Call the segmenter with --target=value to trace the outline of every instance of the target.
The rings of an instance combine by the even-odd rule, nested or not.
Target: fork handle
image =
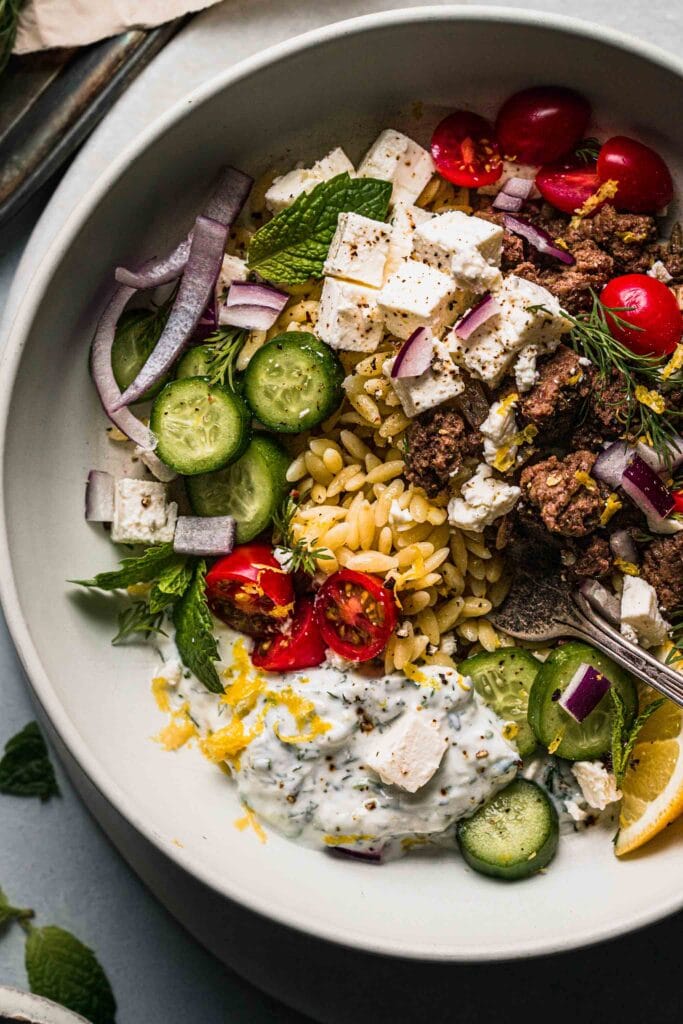
[[[572,633],[583,638],[608,655],[623,668],[683,708],[683,675],[658,661],[653,655],[631,643],[593,610],[583,596],[579,594],[574,597],[578,607],[570,622]]]

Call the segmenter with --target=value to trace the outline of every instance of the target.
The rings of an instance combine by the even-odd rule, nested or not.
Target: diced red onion
[[[431,364],[434,348],[432,334],[425,326],[416,329],[404,343],[398,353],[391,369],[391,378],[400,379],[420,376],[428,369]]]
[[[177,522],[173,544],[175,553],[201,557],[216,557],[228,554],[232,551],[235,543],[236,526],[234,518],[230,516],[200,517],[187,516],[179,516]]]
[[[609,539],[610,549],[615,557],[623,561],[636,565],[639,563],[639,556],[638,549],[629,531],[625,529],[621,529],[614,532]]]
[[[144,424],[126,408],[120,408],[121,392],[113,373],[111,363],[111,353],[118,321],[130,299],[136,293],[133,288],[121,286],[116,289],[99,322],[91,349],[91,370],[94,382],[106,414],[118,429],[145,451],[152,451],[156,443],[154,436]]]
[[[523,200],[529,199],[534,186],[534,179],[519,177],[512,177],[506,181],[501,190],[506,195]]]
[[[616,596],[595,579],[586,580],[581,584],[580,591],[592,607],[610,623],[617,628],[621,623],[620,601]]]
[[[504,218],[504,228],[525,239],[542,254],[552,257],[569,266],[574,265],[576,261],[573,255],[556,245],[552,237],[549,233],[525,220],[507,213]]]
[[[220,266],[227,236],[227,226],[201,216],[196,221],[190,253],[185,271],[172,308],[164,329],[155,347],[135,379],[113,406],[114,411],[137,400],[164,376],[190,340],[211,297]]]
[[[475,331],[492,317],[500,312],[500,307],[494,298],[490,293],[486,293],[481,300],[466,313],[454,327],[455,334],[462,340],[467,340],[471,335]]]
[[[156,479],[162,482],[167,483],[177,478],[177,472],[162,462],[154,452],[144,450],[136,446],[135,454],[143,463]]]
[[[558,704],[577,722],[582,723],[598,705],[610,688],[611,682],[605,675],[586,663],[582,663],[559,698]]]
[[[605,448],[598,456],[592,470],[592,475],[614,489],[621,486],[623,473],[635,456],[635,449],[622,441],[617,441]]]
[[[218,319],[220,324],[241,328],[266,331],[272,327],[290,299],[290,295],[269,285],[257,282],[244,282],[234,281],[230,286],[225,302],[218,309]]]
[[[85,520],[92,522],[111,522],[114,515],[114,480],[111,474],[105,471],[91,470],[88,475],[85,496]]]
[[[492,209],[510,213],[516,213],[522,210],[525,201],[520,197],[509,194],[503,189],[496,196],[492,204]]]
[[[634,456],[624,471],[621,481],[622,488],[631,499],[646,516],[650,527],[655,532],[663,532],[658,529],[658,525],[663,525],[675,506],[675,501],[672,494],[654,470],[637,455]]]
[[[364,851],[343,847],[331,847],[330,851],[339,855],[369,863],[373,863],[378,864],[383,862],[383,855],[382,851]]]
[[[147,289],[166,284],[178,278],[186,266],[190,251],[192,239],[192,231],[189,236],[178,244],[172,251],[163,256],[150,259],[137,268],[130,270],[119,266],[115,272],[117,282],[138,289]],[[203,210],[203,216],[222,224],[230,228],[239,214],[247,198],[254,180],[236,168],[229,167],[222,171],[215,189]]]
[[[215,298],[213,294],[199,321],[191,339],[192,344],[201,344],[209,337],[216,332],[218,325],[218,313]]]

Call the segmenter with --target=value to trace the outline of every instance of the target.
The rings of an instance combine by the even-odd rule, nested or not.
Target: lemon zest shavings
[[[563,733],[560,733],[552,740],[547,749],[549,754],[554,754],[561,744],[563,739]]]
[[[403,666],[403,671],[407,678],[418,685],[423,686],[430,686],[434,689],[440,689],[441,685],[438,680],[428,675],[412,663],[408,662]]]
[[[605,201],[612,198],[616,195],[619,186],[617,181],[613,179],[608,179],[578,208],[575,211],[569,226],[572,229],[576,228],[581,221],[592,213]]]
[[[578,483],[588,491],[593,492],[597,490],[597,483],[586,471],[578,470],[573,474]]]
[[[519,727],[518,723],[514,722],[507,722],[504,726],[502,731],[503,735],[506,740],[514,740],[518,736],[519,732]]]
[[[284,707],[294,719],[298,733],[293,735],[283,735],[280,731],[279,722],[274,725],[275,734],[281,742],[289,744],[308,743],[329,731],[332,727],[330,723],[323,720],[315,711],[315,706],[314,702],[297,694],[291,687],[285,687],[280,692],[266,691],[266,700],[271,704]]]
[[[364,841],[371,841],[376,837],[369,835],[359,834],[335,835],[327,834],[322,837],[325,844],[331,847],[351,844]]]
[[[169,724],[161,730],[155,738],[166,751],[173,751],[180,748],[197,735],[197,729],[189,714],[189,703],[185,702],[178,710],[172,712]]]
[[[643,384],[635,386],[634,395],[639,403],[649,408],[658,414],[664,413],[666,409],[666,402],[664,396],[654,390],[649,390]]]
[[[675,373],[683,369],[683,343],[678,343],[670,359],[661,371],[661,376],[663,380],[667,380]]]
[[[244,804],[245,816],[235,820],[234,825],[238,830],[242,832],[249,828],[253,830],[260,842],[264,845],[267,841],[267,835],[252,809],[248,805]]]
[[[163,713],[169,713],[171,709],[170,705],[170,701],[166,677],[160,676],[152,678],[151,690],[158,708]]]
[[[639,567],[633,563],[621,558],[616,558],[614,564],[616,568],[620,570],[623,574],[631,576],[639,576],[640,572]]]
[[[600,525],[604,527],[611,519],[617,511],[623,507],[623,503],[615,492],[612,492],[607,498],[602,512],[600,516]]]

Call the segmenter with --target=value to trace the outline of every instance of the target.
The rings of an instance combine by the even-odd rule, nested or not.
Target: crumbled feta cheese
[[[481,194],[490,195],[497,195],[506,183],[513,178],[522,178],[526,180],[535,180],[539,167],[535,165],[523,164],[512,161],[504,160],[502,173],[500,178],[493,184],[480,187],[477,191]],[[534,184],[530,194],[529,198],[540,198],[540,193]]]
[[[562,315],[559,301],[547,289],[514,275],[508,275],[495,297],[501,311],[486,321],[464,341],[452,330],[445,340],[455,360],[463,365],[476,377],[492,385],[497,385],[511,366],[517,355],[529,345],[538,353],[554,351],[564,333],[571,329],[571,325]]]
[[[405,711],[382,732],[375,730],[372,734],[373,740],[364,759],[366,765],[376,772],[384,784],[395,785],[410,793],[414,793],[428,782],[437,771],[448,745],[448,737],[442,734],[440,727],[442,716],[410,709]]]
[[[645,647],[657,646],[665,641],[669,626],[660,613],[655,589],[643,577],[633,576],[624,576],[621,604],[621,632],[632,640],[631,631],[635,632],[638,642]]]
[[[391,234],[391,228],[384,223],[367,218],[356,213],[346,212],[339,214],[337,225],[323,269],[324,274],[353,281],[362,284],[378,288],[383,284],[386,264],[389,253]]]
[[[433,176],[435,169],[430,153],[408,137],[392,129],[382,131],[362,160],[358,168],[358,176],[376,178],[389,181],[393,183],[392,201],[394,205],[400,202],[409,204],[415,201]]]
[[[609,805],[621,799],[622,793],[617,789],[615,776],[607,770],[600,761],[578,761],[573,764],[571,770],[579,785],[584,798],[590,807],[599,810],[603,810]]]
[[[387,273],[393,273],[398,267],[401,262],[411,256],[413,244],[413,234],[417,227],[432,218],[434,214],[414,205],[399,203],[394,206],[393,215],[391,219],[391,239],[388,263],[386,269]]]
[[[491,468],[484,463],[480,463],[473,477],[462,486],[462,496],[451,499],[448,505],[448,517],[451,524],[462,529],[481,532],[498,518],[510,512],[520,497],[520,489],[494,477]]]
[[[116,481],[114,497],[114,515],[111,532],[112,540],[118,543],[135,543],[153,544],[173,541],[177,515],[177,504],[166,502],[166,489],[163,483],[158,482],[124,478]]]
[[[291,572],[293,568],[293,554],[290,548],[279,546],[275,546],[273,549],[273,556],[280,566],[285,572]]]
[[[378,304],[379,291],[329,277],[325,281],[320,300],[316,331],[320,338],[333,349],[367,352],[374,352],[383,336],[383,317]]]
[[[540,375],[537,369],[537,350],[532,346],[526,346],[521,352],[515,364],[514,369],[515,380],[517,388],[520,393],[524,393],[528,391],[538,382]]]
[[[326,664],[330,667],[338,670],[344,672],[357,669],[357,663],[349,661],[331,649],[326,649]]]
[[[413,520],[410,512],[408,508],[402,508],[395,497],[391,503],[389,511],[388,520],[389,524],[399,528],[413,525]]]
[[[454,633],[448,633],[441,636],[439,647],[438,649],[440,653],[450,657],[457,651],[457,640]]]
[[[664,264],[661,260],[656,260],[647,272],[647,275],[665,284],[669,284],[672,280],[672,276],[669,272]]]
[[[502,471],[513,465],[518,451],[518,446],[510,442],[518,432],[518,427],[514,412],[515,402],[508,400],[496,401],[491,405],[487,418],[481,423],[479,430],[484,438],[484,457],[487,464]],[[499,464],[503,455],[510,465],[503,466]]]
[[[452,277],[422,263],[409,259],[402,262],[394,273],[390,276],[379,294],[379,304],[384,313],[387,330],[398,338],[408,339],[418,327],[427,327],[436,335],[446,326],[452,324],[458,316],[464,299],[463,294],[457,291]]]
[[[392,378],[391,373],[396,357],[386,361],[384,365],[384,371],[401,403],[407,417],[413,417],[450,399],[457,397],[464,389],[464,385],[459,368],[455,365],[445,345],[432,337],[432,357],[431,364],[424,373],[418,376],[401,378]]]
[[[275,179],[265,194],[265,204],[273,214],[277,214],[292,204],[301,194],[308,193],[319,184],[343,173],[355,174],[354,167],[342,149],[337,148],[308,168],[297,168]]]
[[[425,262],[439,270],[452,273],[459,287],[482,291],[497,286],[501,279],[499,268],[503,235],[503,228],[496,224],[458,211],[450,211],[434,217],[418,226],[413,235],[413,258]]]
[[[249,271],[246,262],[240,258],[234,255],[228,254],[224,255],[215,290],[217,303],[223,303],[231,284],[235,281],[241,282],[247,280]]]

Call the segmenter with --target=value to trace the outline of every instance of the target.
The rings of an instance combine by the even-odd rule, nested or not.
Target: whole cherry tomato
[[[591,111],[588,101],[578,93],[570,89],[556,86],[541,86],[523,90],[510,97],[501,107],[496,120],[496,137],[504,157],[523,163],[538,164],[553,162],[569,153],[584,135]]]
[[[304,597],[298,603],[293,617],[279,633],[261,640],[256,645],[250,657],[254,665],[268,671],[292,671],[317,666],[325,660],[326,650],[316,620],[314,602],[311,597]]]
[[[606,312],[610,333],[632,352],[643,355],[663,356],[672,353],[681,339],[683,332],[683,318],[674,295],[665,284],[645,274],[627,274],[613,279],[604,287],[600,295],[600,302],[614,313]]]
[[[352,570],[344,569],[328,577],[316,596],[316,611],[322,637],[328,647],[347,660],[359,662],[368,660],[379,654],[385,647],[396,623],[396,605],[391,591],[372,575]]]
[[[572,214],[577,210],[596,192],[600,185],[595,164],[587,164],[574,159],[551,164],[541,167],[536,176],[536,185],[545,200],[558,209],[568,214]]]
[[[215,616],[236,629],[253,636],[265,636],[277,632],[294,609],[294,595],[291,577],[281,568],[269,546],[262,544],[250,544],[236,547],[232,553],[218,560],[206,575],[206,588],[208,604]]]
[[[603,144],[598,157],[597,170],[600,181],[617,180],[618,190],[612,202],[617,209],[632,212],[655,212],[666,207],[673,197],[674,188],[671,174],[664,160],[652,148],[625,136],[615,136]]]
[[[492,126],[482,117],[469,111],[456,111],[441,121],[432,135],[431,152],[438,172],[451,183],[463,187],[477,187],[492,184],[500,178],[503,169],[498,147],[494,137]]]

